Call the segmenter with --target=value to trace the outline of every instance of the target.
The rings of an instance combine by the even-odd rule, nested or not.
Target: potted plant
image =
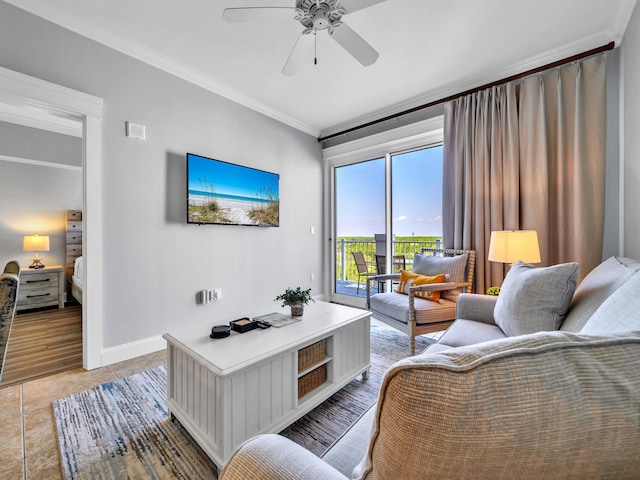
[[[316,302],[310,295],[311,289],[302,290],[299,286],[295,290],[291,288],[287,288],[285,292],[275,298],[275,301],[282,301],[282,306],[291,306],[291,316],[303,316],[304,306],[311,301]]]
[[[499,296],[501,288],[497,286],[492,286],[487,289],[487,295],[495,296]]]

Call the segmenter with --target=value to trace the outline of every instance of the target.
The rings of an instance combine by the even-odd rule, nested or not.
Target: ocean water
[[[229,194],[219,193],[212,194],[209,192],[202,191],[190,189],[189,188],[188,193],[189,197],[199,197],[199,199],[209,199],[232,200],[254,203],[272,203],[271,200],[263,198],[255,197],[249,197]]]

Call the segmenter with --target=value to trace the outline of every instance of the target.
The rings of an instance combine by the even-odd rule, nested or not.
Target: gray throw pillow
[[[468,254],[455,255],[451,257],[433,256],[424,255],[415,253],[412,272],[423,275],[432,276],[442,274],[449,275],[447,282],[461,283],[466,281],[466,277],[465,272],[468,261]],[[453,301],[457,301],[457,296],[462,293],[462,289],[454,289],[456,290],[445,291],[441,293],[442,298]]]
[[[562,331],[580,332],[589,319],[606,299],[638,271],[638,266],[628,259],[613,256],[594,268],[580,283],[577,287],[572,300],[569,311],[561,326]]]
[[[606,299],[589,319],[580,332],[582,334],[604,334],[640,331],[640,272],[636,272],[633,276]]]
[[[505,278],[495,306],[494,317],[496,324],[509,336],[514,336],[544,331],[558,330],[567,312],[575,290],[578,274],[578,264],[574,262],[544,267],[537,267],[519,261],[513,265]]]

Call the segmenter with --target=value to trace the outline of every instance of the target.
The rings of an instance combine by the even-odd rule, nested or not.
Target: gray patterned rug
[[[67,479],[193,479],[216,478],[216,471],[214,465],[180,425],[169,420],[164,400],[166,396],[166,367],[160,366],[117,381],[103,384],[95,388],[53,402],[63,477]],[[371,360],[372,366],[368,380],[357,379],[280,433],[320,456],[361,414],[376,401],[383,374],[390,365],[408,354],[408,336],[372,319],[371,326]],[[418,352],[431,343],[430,339],[419,337],[416,342]]]

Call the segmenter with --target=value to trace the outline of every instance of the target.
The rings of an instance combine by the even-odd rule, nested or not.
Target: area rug
[[[120,380],[106,383],[94,388],[53,402],[54,416],[58,435],[62,472],[64,479],[195,479],[216,478],[216,468],[179,423],[170,421],[165,403],[166,393],[166,366],[160,366]],[[280,433],[319,456],[356,420],[375,402],[384,372],[392,363],[407,356],[409,347],[408,336],[372,319],[371,326],[371,371],[367,380],[355,379],[332,397]],[[428,338],[418,336],[416,344],[418,352],[434,341]]]

